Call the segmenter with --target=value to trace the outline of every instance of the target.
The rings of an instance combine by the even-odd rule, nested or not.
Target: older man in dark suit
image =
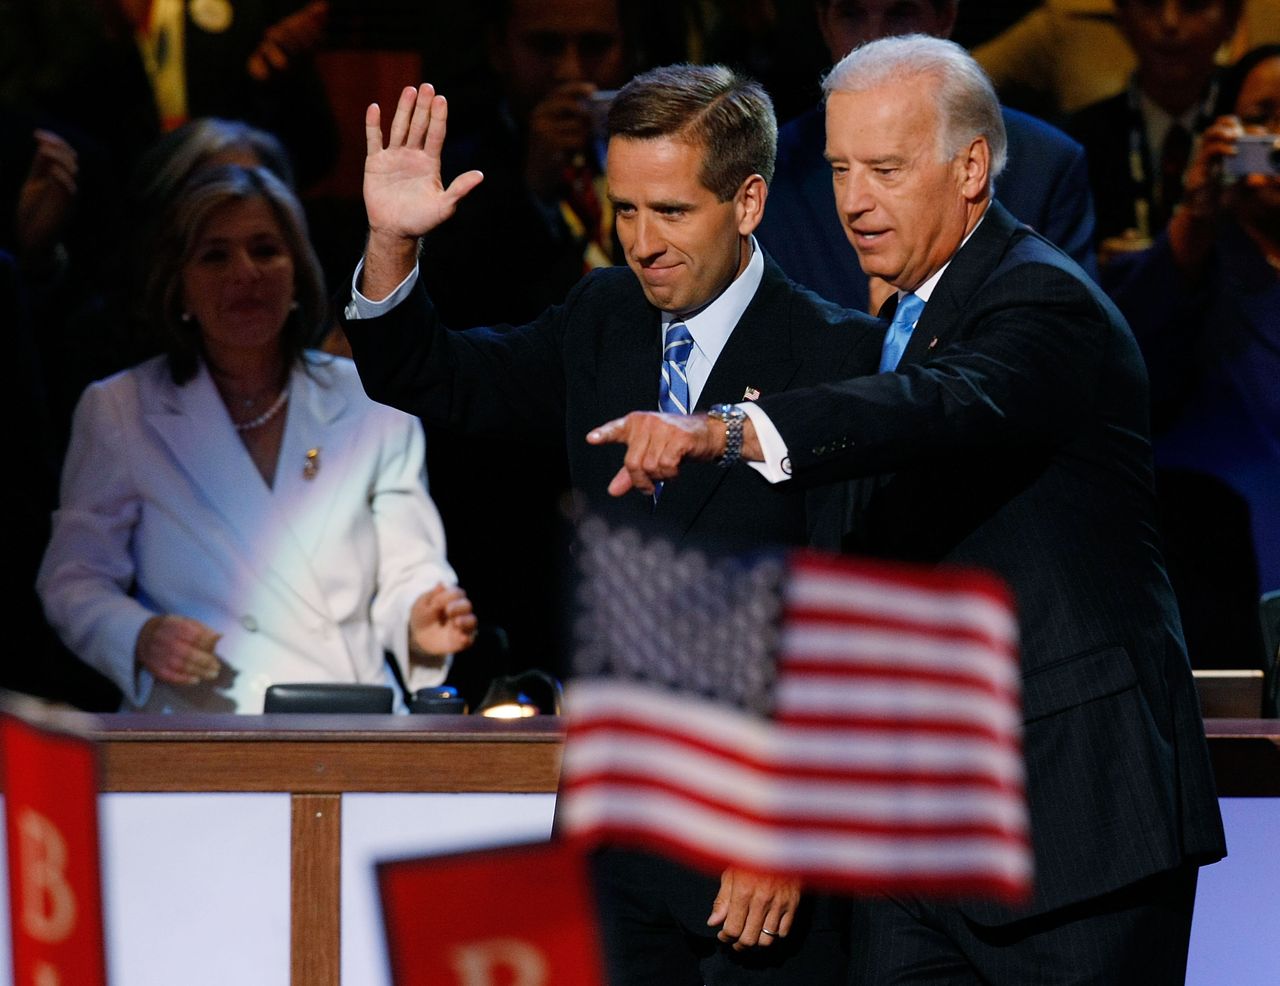
[[[863,375],[831,385],[763,397],[741,422],[635,414],[600,426],[592,442],[627,441],[626,464],[610,485],[615,494],[673,479],[680,458],[711,459],[737,448],[768,477],[788,485],[852,479],[855,505],[845,547],[850,551],[919,562],[987,566],[1010,582],[1020,611],[1026,756],[1036,878],[1033,900],[1016,910],[975,903],[957,906],[910,898],[881,900],[854,907],[854,983],[1180,983],[1184,973],[1198,865],[1222,857],[1225,846],[1197,700],[1155,528],[1146,374],[1136,344],[1122,317],[1076,264],[990,199],[1006,148],[998,105],[988,79],[962,49],[945,40],[917,35],[876,41],[848,55],[827,78],[827,148],[839,214],[864,269],[895,286],[894,318],[886,337],[863,352]]]
[[[848,244],[833,204],[829,168],[823,156],[825,145],[824,106],[818,105],[785,124],[779,131],[777,167],[768,211],[759,231],[760,241],[789,276],[837,304],[860,310],[876,311],[887,289],[878,281],[870,293],[868,278]],[[1001,107],[1008,145],[1007,165],[995,185],[1000,201],[1016,218],[1034,228],[1078,262],[1090,275],[1096,275],[1095,212],[1084,148],[1061,130],[1029,114]],[[958,14],[959,0],[814,0],[813,6],[821,36],[834,63],[858,45],[884,37],[917,33],[949,38]]]
[[[660,490],[614,501],[604,491],[622,463],[621,450],[588,445],[583,436],[598,421],[638,408],[712,409],[738,420],[730,403],[848,375],[857,343],[883,335],[879,321],[837,308],[790,282],[754,243],[773,167],[776,129],[771,103],[761,87],[720,67],[679,66],[646,72],[621,89],[609,113],[608,192],[628,266],[602,269],[585,276],[559,305],[525,326],[448,332],[416,277],[417,240],[450,216],[458,200],[482,179],[478,172],[463,173],[445,189],[438,170],[447,105],[429,86],[403,92],[384,147],[378,109],[370,107],[365,187],[371,234],[347,311],[346,330],[368,394],[437,424],[491,439],[477,444],[476,455],[502,456],[504,445],[528,434],[554,435],[566,443],[572,481],[592,505],[635,526],[667,532],[678,541],[735,545],[810,542],[829,512],[832,490],[807,491],[765,484],[746,471],[699,465]],[[612,851],[596,864],[611,982],[632,984],[835,983],[842,977],[842,932],[827,901],[802,900],[796,883],[730,869],[718,880],[652,857]],[[512,497],[537,476],[511,476]]]

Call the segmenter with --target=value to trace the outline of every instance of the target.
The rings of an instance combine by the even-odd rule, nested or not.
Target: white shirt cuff
[[[770,483],[777,483],[790,479],[790,461],[787,447],[783,439],[762,408],[752,402],[744,402],[736,406],[743,409],[752,422],[764,457],[763,461],[750,461],[746,463],[758,472]]]
[[[363,257],[355,269],[352,280],[352,299],[344,310],[345,317],[350,320],[356,320],[377,317],[389,311],[406,298],[416,283],[420,269],[415,262],[413,269],[391,294],[381,301],[373,301],[364,296],[358,288],[363,267]]]

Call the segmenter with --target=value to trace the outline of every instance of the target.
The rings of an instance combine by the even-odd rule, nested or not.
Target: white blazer
[[[123,689],[122,709],[261,712],[266,688],[274,682],[389,682],[383,650],[393,652],[412,689],[441,682],[448,670],[416,667],[409,675],[407,625],[412,601],[439,582],[457,582],[446,560],[443,524],[426,491],[423,432],[416,418],[369,400],[349,359],[308,353],[309,370],[294,368],[283,441],[273,487],[266,486],[235,429],[206,368],[181,388],[174,384],[163,356],[89,386],[77,405],[51,539],[36,581],[47,617],[69,648]],[[143,623],[155,613],[195,617],[223,635],[215,651],[227,666],[217,682],[188,687],[166,685],[135,666],[134,645]]]

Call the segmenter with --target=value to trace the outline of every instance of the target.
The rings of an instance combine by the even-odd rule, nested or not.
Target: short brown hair
[[[292,191],[275,175],[264,168],[225,165],[197,174],[174,195],[157,231],[154,256],[143,258],[149,270],[143,298],[145,318],[163,344],[175,383],[182,385],[194,377],[205,354],[198,324],[183,318],[182,271],[213,212],[231,203],[256,200],[266,201],[276,219],[294,263],[296,308],[286,322],[281,342],[287,364],[300,359],[307,347],[316,343],[328,323],[328,299],[321,265],[309,239],[303,207]]]
[[[667,137],[702,146],[703,155],[699,181],[722,201],[729,201],[748,177],[757,173],[770,183],[774,170],[778,127],[771,99],[760,84],[723,66],[680,64],[651,69],[635,77],[620,90],[609,110],[607,128],[608,136],[642,140]]]

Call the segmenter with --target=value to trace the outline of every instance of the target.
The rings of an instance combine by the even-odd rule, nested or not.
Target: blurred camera
[[[1275,176],[1280,175],[1280,137],[1269,135],[1247,135],[1237,138],[1237,153],[1233,156],[1228,156],[1223,159],[1223,170],[1225,175],[1240,176],[1251,174],[1258,174]]]

